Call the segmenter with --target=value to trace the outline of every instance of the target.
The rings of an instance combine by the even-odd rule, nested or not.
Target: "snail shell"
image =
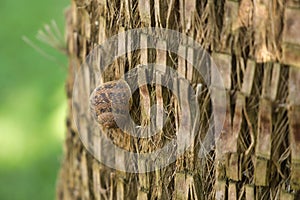
[[[129,113],[129,102],[131,95],[131,91],[129,85],[123,80],[113,81],[107,82],[95,88],[90,97],[90,107],[92,114],[96,120],[99,124],[106,128],[116,128],[121,126],[119,125],[124,125],[128,121]]]

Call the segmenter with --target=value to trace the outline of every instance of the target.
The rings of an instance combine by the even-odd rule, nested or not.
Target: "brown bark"
[[[69,109],[63,161],[57,187],[57,199],[247,199],[300,199],[300,181],[300,17],[300,5],[298,1],[288,0],[244,0],[238,1],[162,0],[72,0],[71,6],[66,15],[67,21],[67,37],[70,66],[67,87]],[[169,166],[152,172],[138,174],[121,172],[105,166],[95,159],[84,147],[79,137],[72,113],[72,94],[75,75],[88,54],[97,45],[116,34],[130,29],[150,26],[173,29],[187,35],[197,41],[209,52],[222,74],[226,91],[226,104],[216,101],[219,97],[215,95],[217,109],[211,108],[210,93],[206,90],[199,95],[200,113],[196,119],[200,122],[193,147]],[[154,137],[139,141],[123,134],[118,130],[107,130],[108,135],[118,145],[127,150],[146,152],[154,148],[151,144],[159,148],[171,137],[176,137],[174,131],[178,126],[179,114],[178,101],[173,94],[158,85],[154,87],[141,87],[138,91],[139,103],[133,105],[138,112],[133,117],[141,124],[149,123],[149,109],[154,93],[158,107],[163,109],[164,105],[168,104],[169,113],[166,128]],[[168,52],[149,50],[141,50],[124,56],[113,63],[104,78],[104,82],[117,79],[129,69],[133,68],[142,61],[150,61],[170,66],[180,72],[195,86],[202,81],[198,74],[181,58]],[[198,157],[198,153],[200,142],[208,128],[209,113],[217,116],[220,109],[227,109],[226,120],[219,140],[215,141],[213,149],[203,157]],[[185,101],[184,89],[179,81],[177,90],[181,101]],[[189,57],[189,45],[183,46]],[[156,74],[156,81],[161,80],[161,74]],[[92,141],[101,147],[101,141]],[[109,152],[113,160],[115,152]],[[156,125],[160,124],[162,120],[156,120]],[[212,90],[219,94],[217,87]],[[192,134],[192,129],[186,131]]]

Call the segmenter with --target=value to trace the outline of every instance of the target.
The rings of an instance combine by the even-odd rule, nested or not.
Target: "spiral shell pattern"
[[[129,85],[123,80],[118,80],[114,81],[107,82],[95,88],[90,97],[90,108],[93,116],[99,124],[106,128],[116,128],[120,126],[125,124],[128,120],[129,107],[129,102],[131,95],[131,91]]]

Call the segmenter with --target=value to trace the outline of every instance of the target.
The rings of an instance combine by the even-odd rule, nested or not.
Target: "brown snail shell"
[[[129,106],[130,108],[129,102],[131,95],[131,91],[129,86],[126,81],[122,80],[115,80],[117,81],[112,81],[104,83],[99,86],[95,88],[90,97],[90,106],[92,114],[96,120],[99,124],[106,128],[116,128],[120,125],[124,125],[128,121],[129,113]]]

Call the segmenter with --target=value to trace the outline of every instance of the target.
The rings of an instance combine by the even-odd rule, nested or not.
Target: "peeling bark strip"
[[[196,0],[191,0],[187,1],[185,0],[181,0],[179,1],[180,7],[180,15],[185,17],[181,17],[181,24],[185,32],[190,32],[189,31],[192,27],[192,22],[194,18],[194,12],[196,8]]]
[[[292,0],[229,0],[223,1],[175,0],[71,0],[71,5],[66,14],[69,63],[69,74],[66,87],[69,107],[63,162],[57,186],[57,199],[119,199],[139,199],[143,200],[166,199],[177,199],[194,200],[211,199],[224,200],[235,199],[258,200],[262,199],[281,200],[300,199],[300,12],[300,2]],[[124,154],[118,154],[113,151],[102,152],[102,147],[106,145],[103,140],[94,133],[89,123],[89,118],[83,119],[80,137],[72,115],[75,111],[79,114],[90,108],[81,106],[84,94],[92,92],[96,85],[122,77],[129,70],[150,62],[161,65],[160,71],[153,72],[145,68],[139,68],[136,83],[146,83],[145,79],[150,76],[157,84],[140,86],[132,97],[133,103],[130,114],[138,125],[149,125],[149,129],[142,129],[147,135],[156,124],[158,134],[145,139],[132,137],[120,129],[104,130],[112,142],[126,151],[145,153],[161,148],[173,140],[184,140],[174,133],[181,130],[180,123],[183,119],[184,133],[194,138],[189,149],[181,155],[178,148],[178,143],[172,143],[172,152],[179,155],[173,164],[152,172],[136,174],[117,171],[109,168],[93,158],[83,145],[81,139],[88,141],[97,157],[103,156],[115,163],[136,169],[147,168],[144,161],[129,160]],[[216,71],[208,69],[206,76],[211,78],[211,85],[205,85],[201,76],[186,59],[197,62],[198,56],[192,45],[183,40],[179,46],[174,48],[167,38],[157,42],[157,50],[146,49],[132,51],[134,44],[147,49],[149,44],[147,34],[130,35],[115,42],[114,49],[106,50],[112,52],[110,56],[126,51],[125,55],[115,59],[105,72],[100,71],[100,66],[104,61],[96,54],[88,59],[94,59],[92,66],[83,66],[79,93],[73,94],[73,85],[75,76],[86,57],[96,45],[103,44],[112,36],[131,29],[153,26],[171,29],[185,34],[199,42],[211,55],[222,77],[227,92],[222,92],[220,88],[220,80],[215,78]],[[199,110],[189,110],[189,91],[183,83],[186,78],[195,90]],[[177,71],[179,77],[173,77],[171,86],[175,93],[166,90],[161,84],[166,74],[170,74],[167,65]],[[226,119],[222,128],[218,123],[222,110],[226,110]],[[183,58],[169,51],[161,50],[171,47],[182,54]],[[92,69],[103,75],[99,80],[91,74]],[[156,105],[155,116],[150,115],[151,105]],[[72,96],[77,94],[78,100],[72,105]],[[200,61],[201,64],[208,66],[213,63]],[[194,120],[190,116],[193,112],[197,113]],[[226,102],[222,102],[221,97],[226,98]],[[205,139],[208,131],[209,141]]]
[[[300,93],[300,71],[297,69],[292,67],[290,68],[289,81],[289,101],[290,105],[288,117],[289,117],[290,134],[289,137],[291,144],[291,160],[292,164],[291,169],[291,184],[293,189],[298,190],[300,189]]]
[[[238,2],[234,1],[227,0],[225,1],[224,10],[223,24],[222,28],[221,37],[220,43],[221,41],[220,47],[220,51],[223,51],[227,53],[231,53],[231,46],[236,36],[236,25],[238,17]]]
[[[283,58],[282,58],[284,63],[300,67],[300,36],[299,32],[300,26],[300,11],[299,9],[291,8],[286,8],[284,18],[283,42]]]
[[[140,14],[141,22],[146,26],[150,26],[151,24],[151,19],[150,4],[150,0],[141,0],[138,2],[139,8],[138,6],[139,10],[138,8]]]

